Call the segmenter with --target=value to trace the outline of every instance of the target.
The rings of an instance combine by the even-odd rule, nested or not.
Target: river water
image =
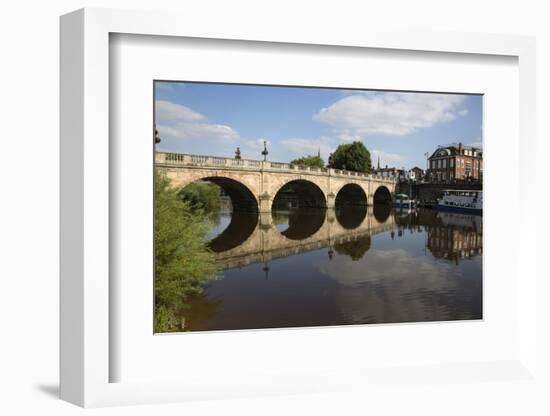
[[[386,323],[482,319],[482,217],[423,209],[404,211],[382,206],[374,209],[363,207],[351,207],[333,210],[319,209],[298,209],[276,212],[267,216],[243,213],[222,213],[212,234],[211,246],[223,270],[219,278],[205,285],[203,293],[191,299],[181,318],[183,331],[225,330]]]

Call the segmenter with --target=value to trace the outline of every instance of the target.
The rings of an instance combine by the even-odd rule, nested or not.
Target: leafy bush
[[[177,309],[182,307],[190,296],[201,292],[203,284],[217,276],[218,269],[213,254],[207,247],[207,237],[212,226],[211,222],[204,213],[195,211],[190,202],[183,200],[176,190],[170,188],[168,178],[157,172],[155,192],[155,332],[164,332],[172,329],[178,323],[175,314]]]
[[[205,213],[215,213],[219,212],[221,204],[220,194],[218,186],[212,183],[200,182],[193,182],[182,189],[179,193],[180,197],[189,204],[194,211],[201,211]]]

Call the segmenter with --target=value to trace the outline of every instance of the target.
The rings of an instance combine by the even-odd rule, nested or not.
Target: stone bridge
[[[242,216],[234,216],[228,227],[212,243],[212,247],[216,254],[217,260],[226,268],[241,267],[252,263],[263,262],[268,262],[272,260],[326,247],[337,247],[342,244],[349,243],[386,231],[390,231],[396,227],[394,215],[390,215],[389,207],[377,213],[371,208],[364,207],[361,211],[356,208],[341,209],[311,210],[307,212],[300,211],[289,218],[289,226],[283,231],[279,231],[272,215],[266,213],[258,215],[252,213]],[[235,239],[236,229],[241,230],[239,239]]]
[[[396,180],[374,175],[329,168],[312,168],[277,162],[239,159],[163,152],[156,152],[155,157],[156,167],[170,178],[172,186],[182,188],[191,183],[200,180],[212,182],[220,186],[231,199],[234,210],[261,212],[266,213],[271,212],[274,199],[292,183],[294,192],[300,197],[300,206],[334,208],[338,203],[371,206],[377,201],[386,202],[391,201],[391,195],[395,192]]]

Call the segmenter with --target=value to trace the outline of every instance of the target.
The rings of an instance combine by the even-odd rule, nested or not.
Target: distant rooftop
[[[452,142],[454,143],[451,143],[443,145],[438,145],[438,148],[445,148],[454,147],[458,148],[460,144],[461,143],[456,142]],[[479,147],[478,147],[466,145],[462,143],[462,148],[465,149],[475,149],[480,150],[483,148]]]

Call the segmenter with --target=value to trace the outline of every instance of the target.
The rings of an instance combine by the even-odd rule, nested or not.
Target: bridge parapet
[[[156,164],[167,166],[209,167],[243,170],[265,171],[295,173],[299,172],[317,175],[341,177],[350,177],[360,179],[375,180],[379,182],[385,182],[389,184],[396,184],[396,179],[365,173],[338,169],[328,168],[316,168],[282,162],[228,158],[213,156],[186,154],[169,152],[156,152],[155,157]]]

